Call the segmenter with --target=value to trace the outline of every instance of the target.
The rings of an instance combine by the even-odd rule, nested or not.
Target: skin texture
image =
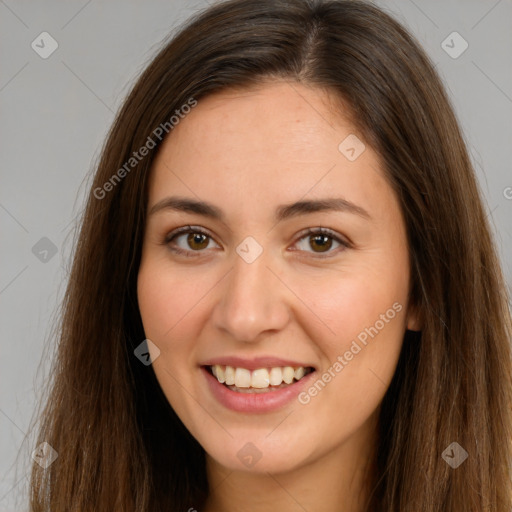
[[[241,90],[225,90],[203,99],[171,132],[158,153],[150,176],[148,209],[169,195],[211,202],[225,213],[224,222],[193,213],[162,210],[148,217],[138,280],[138,299],[146,336],[161,350],[152,364],[160,385],[174,410],[207,453],[207,471],[212,490],[205,510],[361,511],[367,462],[375,445],[376,420],[380,404],[395,371],[405,329],[418,329],[418,321],[408,302],[410,275],[405,227],[396,196],[381,171],[378,156],[368,145],[356,161],[350,161],[337,147],[349,134],[357,134],[326,90],[281,81]],[[208,358],[232,355],[247,358],[265,355],[292,359],[313,365],[320,376],[344,354],[364,329],[374,325],[395,304],[395,314],[306,406],[295,400],[277,411],[265,413],[241,413],[228,410],[211,395],[199,365]],[[365,209],[370,218],[343,211],[315,212],[276,222],[273,214],[278,205],[330,197],[343,198]],[[328,227],[349,244],[347,248],[330,237],[331,248],[324,251],[313,235],[302,234],[306,228]],[[235,250],[247,236],[252,236],[264,250],[250,265]],[[165,246],[164,238],[177,228],[189,225],[206,230],[212,238],[187,240],[186,232]],[[261,451],[261,459],[249,469],[236,454],[249,441]],[[171,252],[173,246],[192,253],[193,258]]]

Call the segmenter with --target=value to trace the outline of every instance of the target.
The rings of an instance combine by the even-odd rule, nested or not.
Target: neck
[[[263,472],[229,470],[207,455],[206,466],[210,492],[202,512],[233,512],[243,510],[254,512],[267,512],[277,510],[281,512],[302,512],[306,510],[322,510],[322,512],[364,512],[374,476],[373,472],[376,441],[376,414],[363,426],[342,444],[315,458],[311,459],[292,470],[285,472]]]

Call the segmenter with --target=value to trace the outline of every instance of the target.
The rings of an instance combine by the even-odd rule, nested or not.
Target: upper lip
[[[314,368],[313,365],[296,361],[269,356],[262,356],[249,359],[245,359],[240,357],[230,356],[223,357],[218,357],[212,358],[202,363],[201,366],[208,366],[219,365],[243,368],[250,370],[261,369],[259,368],[282,367],[288,366],[293,367],[302,367],[306,368],[310,367]]]

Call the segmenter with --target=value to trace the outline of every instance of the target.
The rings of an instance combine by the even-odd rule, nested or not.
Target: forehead
[[[268,156],[274,159],[281,156],[287,159],[296,160],[311,159],[319,150],[324,154],[324,158],[329,155],[337,157],[340,132],[355,132],[353,128],[337,103],[335,97],[322,89],[309,87],[296,83],[282,81],[255,85],[245,89],[228,89],[200,99],[197,106],[174,129],[164,143],[163,152],[172,147],[174,155],[179,150],[186,150],[186,146],[181,144],[183,137],[194,144],[194,149],[200,154],[205,146],[210,153],[218,148],[218,158],[226,157],[223,151],[229,149],[231,158],[257,154],[259,158]],[[262,153],[262,143],[268,151]]]
[[[343,105],[331,94],[322,89],[284,81],[259,85],[248,89],[234,89],[224,90],[199,100],[197,106],[177,124],[162,144],[153,166],[150,182],[150,203],[154,203],[171,193],[193,196],[217,202],[227,202],[239,211],[262,209],[269,204],[295,201],[306,194],[308,198],[351,195],[350,201],[367,204],[374,195],[383,195],[382,187],[387,185],[380,167],[378,157],[368,145],[356,160],[350,161],[339,148],[341,142],[350,137],[362,138],[343,111]]]

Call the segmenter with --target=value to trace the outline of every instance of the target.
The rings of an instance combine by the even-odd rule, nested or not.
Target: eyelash
[[[180,235],[192,233],[201,234],[213,240],[213,238],[209,233],[198,227],[194,227],[189,225],[177,229],[165,236],[161,243],[163,245],[168,246],[170,250],[177,254],[192,258],[195,257],[199,257],[202,250],[198,251],[189,251],[176,247],[171,247],[171,242]],[[318,228],[309,228],[303,232],[301,234],[296,243],[309,236],[316,235],[325,235],[337,242],[344,248],[350,248],[351,246],[348,242],[340,238],[330,229],[320,227]],[[322,256],[321,253],[311,253],[317,255],[313,257],[321,259],[332,257],[332,253],[336,253],[340,251],[328,249],[327,256]]]

